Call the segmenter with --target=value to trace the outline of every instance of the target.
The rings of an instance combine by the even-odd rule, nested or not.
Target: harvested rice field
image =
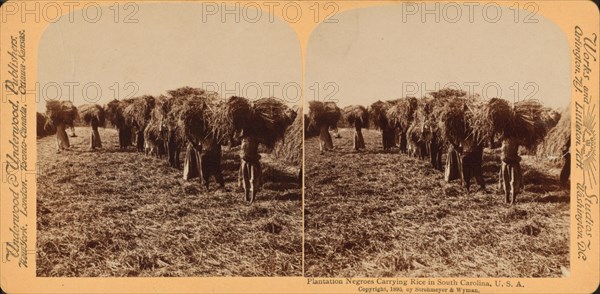
[[[498,186],[499,154],[486,150],[483,167],[487,191],[477,191],[477,184],[469,195],[460,185],[458,180],[448,183],[444,181],[443,172],[433,169],[428,160],[424,161],[399,153],[397,147],[385,153],[381,145],[381,133],[374,130],[363,130],[367,150],[357,152],[352,149],[353,129],[340,129],[341,138],[333,138],[334,150],[320,155],[317,136],[305,141],[305,275],[314,277],[559,277],[569,269],[569,191],[560,187],[558,177],[560,166],[529,156],[523,156],[524,192],[518,196],[516,205],[505,204],[502,190]]]
[[[223,191],[213,180],[210,191],[204,190],[198,179],[183,181],[181,170],[170,168],[165,160],[135,152],[134,145],[125,151],[118,150],[117,130],[109,128],[99,128],[104,148],[94,151],[88,149],[91,131],[89,127],[76,128],[77,138],[70,137],[71,149],[57,154],[55,136],[45,137],[37,140],[37,162],[42,169],[37,179],[37,276],[52,277],[157,276],[302,276],[302,205],[301,188],[297,181],[297,173],[290,173],[288,168],[268,155],[262,156],[264,186],[251,206],[243,201],[243,192],[237,189],[238,151],[224,148],[222,166],[226,184]]]

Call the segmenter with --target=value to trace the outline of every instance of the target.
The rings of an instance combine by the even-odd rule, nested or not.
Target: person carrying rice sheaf
[[[368,127],[368,113],[366,108],[360,105],[351,105],[343,108],[344,114],[344,118],[349,124],[355,128],[354,136],[353,149],[357,151],[361,149],[366,149],[365,144],[361,129],[367,127]]]
[[[329,132],[329,127],[335,127],[341,116],[341,111],[334,102],[309,101],[309,113],[310,123],[316,127],[319,131],[319,145],[321,153],[333,149],[333,143],[332,138]]]
[[[463,143],[462,145],[455,149],[459,150],[461,169],[463,183],[468,191],[470,191],[471,178],[475,178],[476,182],[479,186],[480,190],[485,191],[485,181],[483,177],[483,172],[482,168],[483,162],[483,155],[484,145],[471,137],[468,137]]]
[[[144,131],[151,118],[152,111],[155,106],[156,100],[153,96],[145,95],[144,96],[132,98],[127,106],[123,109],[123,113],[126,122],[135,132],[135,145],[138,152],[144,152]]]
[[[242,97],[232,96],[218,108],[217,112],[213,114],[211,123],[213,131],[217,136],[217,140],[230,140],[237,135],[241,140],[240,158],[241,162],[239,171],[240,181],[243,187],[246,202],[253,203],[259,190],[262,171],[259,150],[259,144],[263,144],[269,149],[273,149],[276,143],[284,138],[285,132],[295,119],[296,113],[277,98],[262,98],[252,102]]]
[[[523,146],[531,150],[541,143],[550,129],[556,125],[558,119],[553,110],[546,108],[539,102],[535,100],[527,100],[516,102],[511,106],[505,99],[493,98],[479,108],[475,113],[471,122],[474,134],[492,140],[497,133],[501,141],[501,158],[502,162],[499,177],[499,184],[504,191],[506,204],[514,204],[523,187],[523,175],[520,164],[519,147]]]
[[[56,129],[56,133],[57,151],[65,150],[70,148],[70,144],[66,130],[67,125],[73,125],[78,116],[78,110],[73,105],[70,101],[65,101],[51,100],[47,101],[46,108],[46,116],[50,125]]]
[[[432,101],[431,110],[427,119],[427,126],[430,132],[429,137],[427,144],[428,152],[430,156],[430,161],[433,167],[438,170],[443,171],[444,169],[442,162],[442,156],[447,145],[442,138],[441,131],[438,123],[440,114],[443,109],[447,99],[441,98],[436,98]]]
[[[218,94],[214,92],[209,92],[202,89],[186,87],[169,92],[173,99],[179,99],[170,106],[170,112],[169,117],[177,117],[177,121],[173,125],[173,130],[179,130],[173,134],[181,136],[181,141],[186,141],[187,145],[184,162],[183,175],[184,179],[188,180],[192,178],[199,177],[202,183],[208,191],[210,184],[210,178],[214,177],[221,188],[224,188],[224,181],[221,166],[221,140],[217,139],[215,134],[210,127],[210,123],[213,116],[219,114],[215,112],[218,106]]]
[[[164,144],[166,152],[166,159],[169,165],[174,168],[179,169],[181,164],[180,159],[180,153],[182,148],[186,146],[186,136],[182,135],[182,129],[177,120],[181,120],[181,113],[184,108],[185,97],[171,95],[171,97],[165,99],[160,106],[160,118],[158,122],[158,133],[164,136]]]
[[[521,192],[523,185],[523,177],[520,165],[521,158],[518,153],[520,143],[515,138],[507,137],[502,142],[501,166],[499,180],[500,187],[504,190],[506,203],[513,204],[516,200],[516,196]]]
[[[162,158],[166,153],[166,149],[165,145],[166,139],[166,133],[160,131],[160,123],[162,115],[161,114],[160,107],[156,106],[151,113],[150,119],[144,131],[144,150],[146,155],[152,155],[158,158]],[[157,102],[162,104],[162,101]]]
[[[442,157],[443,153],[444,145],[439,136],[439,132],[436,130],[430,130],[431,136],[427,143],[427,151],[430,157],[430,162],[433,167],[434,168],[441,171],[443,170],[442,161]]]
[[[433,132],[434,130],[430,124],[429,116],[431,111],[431,99],[421,98],[416,103],[412,121],[407,129],[407,140],[413,154],[420,159],[423,160],[428,156],[430,156],[430,143],[433,136]],[[395,110],[396,106],[390,110]]]
[[[392,127],[391,129],[387,115],[388,110],[392,105],[392,103],[388,102],[377,101],[370,105],[368,111],[369,115],[369,119],[374,126],[382,132],[382,144],[384,151],[390,150],[391,148],[395,146],[395,131]]]
[[[260,162],[261,157],[258,151],[259,142],[253,135],[244,135],[242,130],[242,140],[240,152],[240,157],[241,161],[239,178],[242,179],[241,183],[245,193],[245,201],[251,203],[255,200],[256,194],[260,188],[260,182],[262,174],[262,168]]]
[[[131,144],[132,140],[132,136],[131,127],[126,122],[123,112],[124,108],[127,107],[131,99],[121,100],[114,99],[108,103],[104,108],[107,120],[117,129],[118,133],[119,148],[124,149],[128,148]]]
[[[100,148],[102,147],[101,139],[98,130],[99,125],[100,127],[100,122],[95,118],[91,120],[91,124],[92,132],[90,136],[90,147],[91,149]]]
[[[105,122],[105,116],[104,109],[100,106],[96,104],[86,104],[79,107],[79,112],[81,117],[85,123],[91,126],[92,131],[90,137],[90,149],[101,148],[102,145],[98,129],[99,126],[104,126]]]
[[[470,121],[473,115],[468,106],[468,100],[461,97],[455,97],[438,106],[437,112],[439,119],[439,128],[440,134],[444,141],[449,144],[445,175],[445,180],[449,181],[459,177],[468,192],[470,191],[471,178],[475,179],[481,190],[485,190],[485,183],[482,171],[484,142],[472,131]]]
[[[408,133],[409,127],[413,124],[415,112],[419,101],[414,97],[406,97],[395,100],[397,101],[387,110],[386,115],[391,129],[398,131],[398,144],[400,153],[408,153],[409,142],[408,137]]]

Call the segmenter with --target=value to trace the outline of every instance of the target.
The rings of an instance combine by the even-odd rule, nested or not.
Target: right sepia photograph
[[[336,15],[336,22],[322,23],[311,34],[306,53],[304,116],[304,187],[305,277],[564,277],[570,274],[569,242],[570,214],[570,149],[571,117],[569,48],[564,31],[541,15],[526,17],[528,12],[506,7],[492,11],[482,6],[471,7],[472,16],[455,19],[433,15],[408,13],[406,4],[348,10]]]

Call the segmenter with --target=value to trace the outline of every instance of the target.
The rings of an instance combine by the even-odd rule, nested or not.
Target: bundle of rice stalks
[[[147,95],[141,97],[133,98],[131,102],[123,110],[123,114],[127,123],[132,126],[140,128],[144,128],[150,118],[150,114],[155,105],[155,98],[151,96]]]
[[[144,130],[144,139],[148,141],[152,145],[157,146],[159,142],[163,143],[167,141],[167,134],[166,129],[162,129],[161,125],[163,121],[163,115],[161,107],[165,101],[166,100],[162,99],[166,97],[162,96],[163,97],[156,100],[156,104],[155,108],[151,111],[150,118]]]
[[[514,116],[513,110],[508,101],[498,98],[493,98],[488,101],[483,103],[469,105],[470,110],[473,114],[470,124],[473,133],[479,140],[488,140],[493,139],[496,134],[502,136],[506,130],[512,128]]]
[[[571,132],[571,120],[570,107],[569,107],[560,114],[560,119],[554,128],[551,129],[544,140],[537,148],[536,153],[538,156],[553,157],[559,157],[563,155],[563,150],[570,140]]]
[[[307,115],[309,114],[304,114],[304,137],[306,138],[308,138],[319,135],[319,131],[316,126],[312,123],[311,124],[310,117]]]
[[[512,126],[504,132],[506,136],[514,138],[520,141],[525,148],[532,150],[545,139],[547,132],[556,125],[555,116],[549,114],[548,108],[544,108],[540,102],[535,100],[525,100],[514,103],[513,107],[514,117]]]
[[[164,123],[170,128],[177,128],[177,121],[179,117],[179,114],[185,101],[180,97],[177,98],[173,97],[167,97],[162,104],[160,104],[161,115]]]
[[[92,120],[94,120],[94,119],[98,122],[100,126],[104,126],[105,124],[105,113],[104,108],[97,104],[85,104],[80,106],[78,110],[81,118],[87,125],[91,124]]]
[[[135,99],[132,98],[130,99],[119,100],[115,99],[109,102],[105,107],[105,118],[114,126],[119,129],[130,126],[127,121],[123,113],[125,108],[134,103]]]
[[[121,128],[124,124],[125,120],[122,114],[122,109],[120,109],[120,104],[119,100],[115,99],[111,101],[104,107],[106,119],[114,126],[118,128]]]
[[[46,119],[44,115],[41,113],[37,112],[36,115],[36,131],[37,137],[41,137],[45,136],[44,128],[46,123]]]
[[[368,112],[366,108],[360,105],[351,105],[343,108],[344,116],[345,120],[351,125],[349,126],[355,126],[360,128],[364,128],[368,127]]]
[[[46,108],[46,115],[48,122],[54,126],[61,124],[69,125],[73,126],[74,121],[78,119],[78,111],[76,107],[69,101],[49,100],[51,101],[47,101]]]
[[[541,115],[541,119],[548,130],[550,130],[554,128],[554,126],[556,126],[560,120],[562,116],[561,113],[553,109],[548,107],[544,107],[542,110]]]
[[[286,130],[294,121],[297,115],[296,112],[291,109],[279,99],[272,97],[268,98],[262,98],[253,102],[252,114],[251,116],[250,125],[246,127],[252,130],[252,134],[258,138],[260,142],[269,148],[273,148],[276,142],[284,138]]]
[[[237,131],[241,130],[250,125],[253,110],[250,101],[245,98],[236,96],[232,96],[225,102],[214,106],[213,110],[213,114],[210,119],[210,127],[213,133],[213,136],[219,141],[226,141],[231,140],[236,132]]]
[[[447,101],[439,111],[439,121],[438,125],[442,139],[446,141],[457,145],[461,143],[466,139],[470,132],[470,127],[468,123],[468,117],[470,116],[466,100],[462,98],[454,98]]]
[[[413,126],[412,136],[418,136],[419,141],[427,142],[431,141],[434,137],[438,135],[438,117],[442,107],[445,100],[428,98],[425,97],[417,101],[417,104],[413,116],[413,120],[410,126]]]
[[[218,94],[213,92],[203,92],[203,94],[199,96],[195,95],[187,98],[181,105],[177,105],[173,114],[178,115],[177,123],[178,129],[181,133],[180,136],[194,143],[201,143],[211,135],[210,126],[210,119],[213,115],[213,112],[218,102]]]
[[[139,103],[133,103],[129,105],[123,109],[123,115],[125,119],[127,125],[133,126],[136,127],[144,126],[145,124],[145,118],[143,113],[139,110],[140,106],[139,99],[135,101]]]
[[[548,131],[554,127],[560,118],[560,114],[552,109],[544,107],[539,101],[533,100],[527,100],[516,102],[511,106],[508,101],[498,98],[493,98],[486,102],[476,102],[468,101],[469,112],[466,113],[468,122],[472,133],[479,141],[493,139],[497,134],[500,139],[507,138],[512,138],[517,140],[527,149],[532,150],[543,141]]]
[[[423,132],[423,128],[421,127],[416,124],[412,124],[408,127],[406,135],[408,142],[410,142],[414,144],[421,142],[423,142],[424,136]]]
[[[153,123],[160,123],[164,117],[165,113],[169,113],[164,111],[164,105],[167,104],[167,97],[163,95],[161,95],[156,98],[155,99],[155,105],[153,109],[151,110],[150,114],[150,118],[148,122],[148,124]]]
[[[297,115],[291,126],[286,130],[284,138],[275,145],[274,152],[275,156],[295,165],[299,165],[302,164],[303,146],[302,131],[303,133],[303,118],[301,115]],[[301,109],[296,113],[302,113]]]
[[[392,103],[388,102],[383,102],[379,100],[369,106],[368,111],[371,123],[378,129],[382,130],[388,128],[389,124],[387,114],[387,112],[392,105]]]
[[[171,98],[180,99],[186,99],[195,96],[201,96],[205,94],[206,90],[199,88],[194,88],[187,86],[172,90],[166,91]]]
[[[166,140],[166,138],[161,131],[160,126],[160,120],[154,115],[152,115],[152,116],[144,130],[144,139],[155,145],[156,145],[159,140]],[[159,111],[155,109],[152,113],[158,112]]]
[[[322,125],[332,126],[336,126],[338,121],[341,117],[341,109],[333,102],[309,101],[309,115],[310,123],[318,127]]]
[[[37,112],[36,115],[36,133],[37,137],[42,137],[54,134],[57,130],[49,123],[47,118],[43,113]]]
[[[445,88],[438,91],[432,92],[429,93],[429,95],[436,99],[450,99],[464,97],[467,95],[467,92],[463,90],[449,88]]]
[[[210,115],[207,117],[209,128],[214,139],[223,143],[233,140],[234,136],[240,132],[244,135],[254,136],[264,145],[269,149],[273,148],[276,142],[284,138],[285,132],[287,128],[294,120],[296,116],[296,112],[292,110],[279,99],[271,97],[258,99],[252,103],[247,99],[242,97],[233,96],[223,103],[210,103]]]
[[[418,100],[414,97],[408,97],[400,99],[392,106],[388,109],[386,114],[388,118],[389,123],[392,128],[399,128],[403,132],[407,132],[408,128],[414,119],[414,114],[418,104]]]

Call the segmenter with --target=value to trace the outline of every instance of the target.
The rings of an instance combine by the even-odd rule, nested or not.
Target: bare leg
[[[360,126],[356,127],[355,128],[354,147],[355,150],[364,149],[365,149],[365,144],[364,140]]]
[[[95,148],[95,144],[94,140],[95,140],[94,136],[94,132],[92,129],[92,133],[90,135],[90,144],[89,148],[93,150]]]
[[[65,128],[66,128],[64,124],[60,124],[56,126],[57,149],[59,150],[59,151],[70,147],[69,141]]]
[[[211,170],[214,177],[220,188],[224,188],[225,184],[222,172],[220,154],[217,159],[216,157],[214,161],[212,164]]]
[[[463,167],[464,180],[464,184],[465,186],[467,191],[470,192],[470,185],[472,174],[472,166],[467,166]]]
[[[244,181],[244,172],[243,170],[244,166],[242,161],[238,170],[238,188],[240,188],[240,189],[244,187],[243,183]]]
[[[522,176],[519,163],[515,163],[517,164],[511,164],[510,168],[511,174],[511,204],[515,204],[517,196],[520,192],[522,184]]]
[[[474,175],[475,179],[481,190],[485,190],[485,181],[483,177],[481,162],[478,162],[474,167]]]
[[[328,150],[333,149],[333,142],[328,130],[330,128],[326,125],[322,125],[320,128],[320,141],[323,143],[322,150],[320,151],[324,151]]]
[[[501,171],[501,181],[505,196],[505,199],[506,203],[511,204],[511,184],[510,186],[511,176],[510,169],[509,165],[503,162],[502,164]]]
[[[201,168],[202,172],[201,171],[202,176],[202,178],[201,176],[204,185],[207,191],[209,190],[210,179],[211,173],[209,160],[204,156],[201,156],[202,158]]]
[[[250,180],[251,174],[251,169],[250,164],[242,159],[242,167],[241,165],[243,180],[243,185],[245,196],[245,201],[248,202],[251,200],[250,197],[250,193],[251,189],[252,189]]]
[[[256,193],[259,191],[260,187],[260,180],[262,172],[260,162],[256,161],[258,162],[253,162],[250,167],[251,171],[251,191],[252,195],[251,202],[252,203],[255,201],[256,197]]]

